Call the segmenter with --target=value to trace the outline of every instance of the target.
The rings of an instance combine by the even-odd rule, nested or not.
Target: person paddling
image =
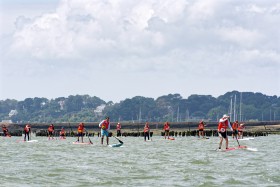
[[[219,149],[221,149],[222,144],[224,138],[226,142],[226,149],[228,149],[228,141],[227,130],[228,126],[231,130],[233,130],[230,124],[230,120],[228,115],[224,114],[222,118],[219,120],[218,129],[219,136],[220,138]]]
[[[30,124],[26,124],[26,126],[24,128],[24,141],[26,141],[26,137],[28,138],[28,142],[29,141],[31,137],[30,138],[31,134],[31,125]]]
[[[66,137],[65,132],[65,131],[64,127],[62,127],[60,133],[60,139],[66,139],[65,135]]]
[[[238,137],[241,139],[243,139],[243,133],[245,128],[244,123],[242,125],[241,123],[238,129]]]
[[[165,132],[165,140],[167,135],[168,140],[169,138],[170,125],[169,122],[166,121],[164,124],[164,128],[163,129]]]
[[[54,126],[52,123],[48,128],[48,137],[49,141],[51,136],[53,140],[54,138]]]
[[[3,133],[5,137],[11,137],[11,136],[8,131],[8,129],[5,124],[4,126],[3,124],[2,129]]]
[[[78,130],[77,128],[78,132],[78,137],[77,142],[79,142],[79,138],[80,136],[83,144],[84,129],[85,131],[84,124],[85,123],[80,123],[78,126]]]
[[[120,136],[121,136],[121,124],[119,122],[116,127],[117,133],[117,137]]]
[[[101,128],[101,143],[103,146],[104,136],[106,136],[106,142],[108,146],[109,144],[109,138],[110,122],[110,118],[108,117],[106,117],[104,121],[103,119],[99,124],[99,128]]]
[[[238,136],[238,134],[239,124],[237,120],[232,124],[233,133],[232,131],[232,137],[233,139]]]
[[[205,123],[202,119],[198,125],[198,128],[199,134],[198,135],[200,139],[200,137],[204,138],[204,133]]]
[[[149,141],[150,137],[150,127],[148,122],[146,122],[144,128],[144,140],[145,142],[147,138]]]

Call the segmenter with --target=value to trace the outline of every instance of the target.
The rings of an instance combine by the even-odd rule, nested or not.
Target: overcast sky
[[[21,100],[31,97],[45,97],[49,99],[79,94],[87,94],[91,96],[96,96],[106,101],[118,102],[125,99],[140,96],[156,98],[163,95],[178,93],[185,98],[193,94],[210,95],[216,97],[230,91],[236,90],[242,92],[247,91],[280,96],[280,0],[274,0],[165,0],[33,0],[0,0],[0,61],[0,100],[9,99]]]

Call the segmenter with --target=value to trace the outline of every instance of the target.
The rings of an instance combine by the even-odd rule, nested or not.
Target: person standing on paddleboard
[[[116,127],[117,131],[117,137],[120,136],[121,136],[121,124],[119,122]]]
[[[224,138],[226,141],[226,149],[228,149],[228,143],[227,130],[228,126],[233,132],[232,126],[231,128],[230,120],[228,115],[224,114],[222,118],[219,120],[218,129],[219,136],[220,138],[219,149],[221,149],[222,143]]]
[[[4,126],[3,124],[2,129],[3,133],[5,137],[11,137],[11,136],[8,131],[8,129],[5,124]]]
[[[52,123],[48,128],[48,137],[49,141],[51,136],[53,140],[54,138],[54,126]]]
[[[65,132],[65,131],[64,127],[62,127],[60,133],[60,139],[66,139],[65,135],[66,137]]]
[[[144,141],[146,141],[147,137],[149,141],[150,137],[150,127],[148,122],[146,122],[144,128]]]
[[[77,136],[78,136],[77,142],[79,142],[79,138],[80,136],[83,144],[84,129],[85,131],[84,124],[85,123],[79,123],[77,130],[78,132]]]
[[[109,144],[109,138],[110,122],[110,118],[108,117],[106,117],[104,121],[103,119],[99,124],[99,128],[101,128],[101,144],[103,145],[104,136],[106,136],[106,142],[108,146]]]
[[[244,124],[245,123],[241,124],[240,125],[238,129],[238,138],[243,139],[243,132],[245,127]]]
[[[169,139],[169,136],[170,126],[169,122],[165,122],[164,124],[164,128],[163,129],[165,132],[165,140],[167,135],[168,139]]]
[[[24,141],[26,141],[26,136],[29,142],[30,139],[31,131],[31,125],[30,124],[26,124],[26,126],[24,128]]]
[[[198,126],[198,133],[199,139],[200,137],[204,138],[204,134],[205,122],[202,120],[201,120]]]
[[[239,124],[237,120],[232,124],[232,127],[233,131],[232,136],[233,139],[238,136],[238,134]]]

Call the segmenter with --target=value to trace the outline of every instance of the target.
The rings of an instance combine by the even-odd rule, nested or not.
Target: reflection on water
[[[52,140],[50,141],[43,137],[36,137],[37,142],[32,143],[20,142],[18,137],[6,138],[2,138],[0,143],[1,179],[1,186],[164,186],[266,186],[275,186],[280,185],[279,171],[279,162],[278,158],[280,150],[279,142],[280,136],[274,135],[266,137],[257,137],[253,140],[243,141],[239,143],[247,146],[251,149],[243,150],[237,150],[225,152],[216,152],[219,139],[215,137],[205,140],[200,140],[195,137],[178,137],[175,141],[165,140],[161,137],[153,137],[153,141],[149,142],[144,142],[142,137],[123,137],[124,146],[115,148],[99,145],[100,140],[96,137],[91,137],[94,145],[73,145],[74,138],[68,138],[65,140]],[[230,146],[238,146],[235,140],[230,139]],[[111,143],[118,143],[116,139],[110,138]]]

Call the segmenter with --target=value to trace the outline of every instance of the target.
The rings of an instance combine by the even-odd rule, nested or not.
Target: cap
[[[226,113],[225,115],[224,113],[223,118],[225,118],[229,117]]]

